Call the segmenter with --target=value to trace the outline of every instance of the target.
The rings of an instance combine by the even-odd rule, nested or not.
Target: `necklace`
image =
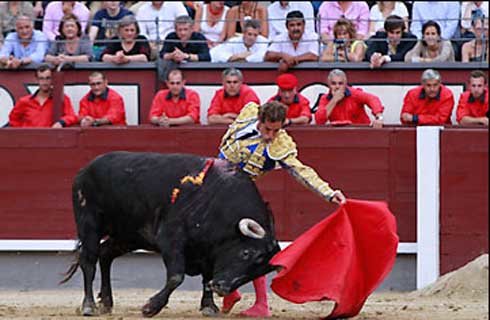
[[[219,8],[217,9],[213,9],[213,7],[210,2],[207,7],[209,12],[213,15],[221,15],[224,9],[224,7]]]

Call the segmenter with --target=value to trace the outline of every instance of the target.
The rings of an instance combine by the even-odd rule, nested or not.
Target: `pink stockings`
[[[254,305],[250,308],[242,312],[241,311],[241,315],[251,317],[270,317],[271,315],[268,304],[267,297],[267,285],[265,276],[261,276],[253,281],[256,297]],[[223,302],[222,313],[229,313],[233,307],[241,298],[241,296],[238,290],[236,290],[224,297]]]

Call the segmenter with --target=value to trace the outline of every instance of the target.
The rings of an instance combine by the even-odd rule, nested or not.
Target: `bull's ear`
[[[239,225],[239,229],[244,236],[250,237],[256,239],[263,239],[266,234],[265,230],[263,229],[261,225],[254,220],[249,218],[244,218],[240,220]]]

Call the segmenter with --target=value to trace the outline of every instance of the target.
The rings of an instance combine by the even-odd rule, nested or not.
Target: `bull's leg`
[[[213,317],[219,315],[219,309],[214,302],[213,293],[213,292],[208,284],[212,277],[208,275],[203,275],[203,291],[200,310],[204,316],[211,316]]]
[[[101,274],[101,286],[100,291],[98,296],[100,305],[99,306],[99,313],[104,314],[111,313],[113,306],[113,298],[112,293],[110,271],[111,273],[111,265],[114,259],[130,251],[126,246],[124,246],[116,243],[114,239],[109,238],[100,245],[99,263]]]
[[[96,315],[96,307],[93,292],[93,281],[95,276],[96,266],[99,250],[99,240],[100,240],[95,231],[84,233],[88,236],[82,238],[82,244],[80,252],[80,266],[83,272],[84,286],[84,294],[85,294],[82,305],[82,314],[85,316],[91,316]]]
[[[157,314],[168,303],[169,297],[174,290],[184,281],[185,271],[185,260],[183,247],[175,244],[177,243],[169,240],[166,244],[160,246],[162,254],[167,270],[167,280],[164,288],[152,297],[149,300],[142,308],[142,314],[146,317],[151,317]],[[172,247],[167,243],[172,242]]]

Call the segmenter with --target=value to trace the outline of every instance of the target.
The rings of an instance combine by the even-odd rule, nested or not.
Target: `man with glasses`
[[[151,107],[149,117],[151,124],[165,127],[189,124],[195,123],[199,124],[200,106],[200,98],[198,93],[191,89],[185,88],[185,80],[181,70],[175,69],[170,71],[167,77],[166,84],[168,89],[160,90],[154,98]]]
[[[254,91],[250,87],[243,83],[243,76],[240,70],[234,68],[230,68],[223,71],[222,76],[223,84],[223,88],[216,91],[208,111],[208,124],[224,124],[228,125],[232,123],[246,104],[250,102],[260,103],[259,99]]]
[[[36,69],[35,73],[39,87],[34,94],[20,98],[12,110],[9,115],[9,126],[14,127],[45,127],[60,128],[73,125],[79,122],[73,110],[72,104],[68,96],[64,95],[63,100],[61,115],[60,119],[55,119],[56,113],[54,109],[52,72],[48,65],[43,64]]]
[[[120,95],[112,89],[108,88],[108,82],[104,74],[100,72],[94,72],[89,75],[89,81],[88,83],[91,89],[81,100],[79,113],[80,123],[82,127],[109,125],[126,125],[124,101]]]

